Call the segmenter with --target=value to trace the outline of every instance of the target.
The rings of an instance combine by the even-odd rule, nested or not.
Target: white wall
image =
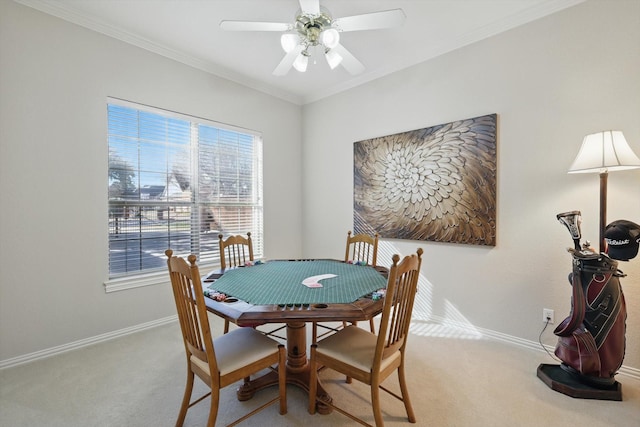
[[[301,107],[260,93],[9,1],[0,2],[0,361],[174,315],[175,308],[168,284],[106,294],[102,284],[107,278],[107,164],[106,109],[108,95],[264,132],[265,253],[272,257],[284,257],[301,252],[300,159]]]
[[[556,324],[570,313],[570,287],[566,278],[571,268],[571,257],[564,249],[573,245],[567,230],[556,221],[555,214],[575,209],[583,211],[583,235],[597,245],[599,175],[595,174],[570,175],[566,174],[586,134],[608,129],[622,129],[636,154],[640,154],[640,1],[590,1],[371,83],[312,104],[303,108],[303,179],[304,257],[324,257],[342,253],[346,231],[352,228],[353,142],[492,113],[499,114],[497,244],[494,248],[416,241],[382,241],[390,264],[390,253],[413,253],[420,245],[425,251],[418,317],[437,316],[536,342],[542,327],[542,308],[555,309]],[[609,221],[624,218],[640,223],[640,170],[609,174]],[[619,267],[629,274],[623,283],[628,309],[626,366],[640,369],[640,257]],[[551,328],[542,336],[545,344],[557,342]]]

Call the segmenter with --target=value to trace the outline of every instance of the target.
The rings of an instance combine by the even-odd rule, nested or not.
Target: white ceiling
[[[320,0],[321,5],[327,8],[335,18],[398,8],[403,9],[407,18],[401,28],[342,33],[341,43],[365,65],[364,73],[353,77],[342,67],[331,70],[321,56],[314,65],[311,60],[306,74],[291,69],[286,76],[276,77],[272,72],[284,55],[279,40],[281,32],[225,32],[218,27],[221,20],[236,20],[282,22],[293,22],[299,7],[298,0],[14,0],[20,3],[240,83],[298,104],[305,104],[356,86],[577,4],[585,0]]]

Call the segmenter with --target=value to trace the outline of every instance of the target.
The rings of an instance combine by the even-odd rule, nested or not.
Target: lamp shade
[[[331,49],[335,47],[339,42],[339,37],[340,39],[339,33],[336,29],[330,28],[323,31],[321,35],[321,43],[327,48]]]
[[[301,72],[305,72],[307,68],[308,62],[308,57],[304,53],[300,53],[296,58],[293,64],[293,66],[297,71]]]
[[[297,35],[290,33],[286,33],[281,36],[281,45],[283,49],[286,53],[288,53],[294,49],[299,43],[299,38]]]
[[[342,61],[342,56],[337,53],[333,50],[330,50],[324,54],[328,63],[331,69],[333,69],[339,65]]]
[[[569,170],[569,173],[583,173],[615,171],[640,168],[640,158],[638,158],[629,146],[622,132],[609,130],[596,133],[585,136],[581,147],[574,161]]]

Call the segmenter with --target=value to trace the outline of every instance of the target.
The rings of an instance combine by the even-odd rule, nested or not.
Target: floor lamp
[[[626,319],[626,309],[618,277],[610,276],[595,272],[617,266],[617,262],[606,257],[596,256],[589,259],[590,251],[578,251],[573,252],[573,272],[570,280],[573,286],[571,315],[553,332],[560,337],[555,354],[564,362],[560,365],[552,364],[540,364],[536,373],[542,381],[554,390],[572,397],[622,401],[621,385],[613,377],[607,378],[608,368],[595,374],[601,367],[601,349],[607,362],[618,356],[624,357],[624,319]],[[569,173],[585,173],[598,172],[600,176],[600,196],[599,253],[606,252],[604,233],[606,225],[607,183],[608,171],[615,171],[640,168],[640,159],[633,153],[621,131],[604,131],[585,136],[578,154],[570,168]],[[594,280],[585,282],[582,279],[585,272],[593,278],[601,277],[607,280]],[[584,282],[597,291],[585,292],[583,286]],[[575,355],[566,351],[573,345]],[[603,294],[610,303],[602,304],[606,299],[600,299]],[[569,337],[573,337],[579,345],[574,345]],[[586,304],[593,304],[587,313]],[[576,368],[575,359],[579,364],[581,369]],[[611,336],[615,338],[608,341],[595,340],[607,340]],[[582,334],[575,334],[579,329]],[[606,332],[603,337],[600,331]]]
[[[608,172],[640,168],[640,160],[629,146],[622,132],[608,130],[585,136],[581,147],[568,173],[600,173],[600,202],[599,235],[599,252],[606,252],[604,237],[604,231],[606,226],[607,206],[607,184]]]

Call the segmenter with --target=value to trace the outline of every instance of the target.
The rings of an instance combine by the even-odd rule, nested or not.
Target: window
[[[165,250],[171,247],[176,255],[197,254],[200,265],[219,261],[218,234],[230,235],[252,233],[255,257],[262,256],[263,215],[262,192],[262,142],[259,134],[198,118],[109,98],[108,103],[108,144],[109,148],[108,197],[109,279],[162,271],[166,268]]]

